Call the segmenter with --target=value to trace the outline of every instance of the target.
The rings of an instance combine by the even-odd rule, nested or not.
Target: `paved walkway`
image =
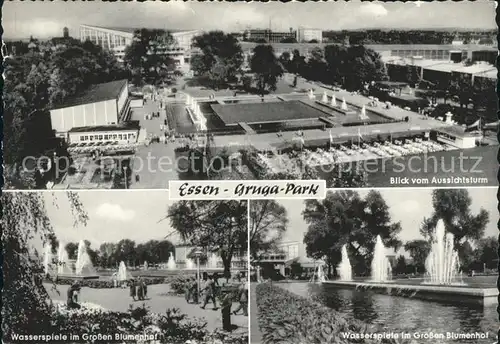
[[[164,284],[148,286],[148,300],[133,302],[129,295],[129,288],[123,289],[119,288],[113,289],[104,289],[82,288],[80,294],[81,302],[90,302],[102,306],[103,308],[116,311],[127,312],[131,304],[138,308],[144,304],[154,313],[163,313],[169,308],[179,308],[180,312],[185,314],[190,318],[198,318],[207,322],[207,330],[212,331],[218,328],[222,328],[221,309],[214,311],[210,303],[205,310],[201,309],[199,305],[192,304],[188,304],[182,296],[177,296],[167,295],[170,286]],[[248,332],[248,317],[241,315],[231,315],[232,324],[237,326],[236,331],[240,333]],[[50,296],[54,300],[58,300],[65,301],[68,285],[58,285],[57,288],[60,294],[50,289],[51,285],[46,285]],[[234,303],[232,309],[234,309],[238,306]]]
[[[258,344],[262,343],[262,335],[260,331],[258,319],[258,311],[256,297],[256,289],[257,283],[251,283],[250,290],[250,330],[251,328],[250,337],[250,344]]]

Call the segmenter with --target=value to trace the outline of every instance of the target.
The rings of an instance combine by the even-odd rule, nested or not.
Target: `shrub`
[[[191,275],[191,276],[187,275],[184,275],[180,276],[176,276],[170,283],[170,290],[176,294],[184,294],[187,286],[190,279],[194,278],[196,276]]]
[[[113,280],[109,279],[105,280],[97,279],[94,280],[90,279],[85,280],[79,280],[78,282],[81,287],[86,287],[100,289],[115,288]],[[142,277],[143,280],[147,285],[162,284],[166,282],[166,279],[161,277]],[[55,282],[59,285],[70,285],[76,281],[72,279],[58,278]]]
[[[177,87],[176,89],[175,87],[171,89],[171,91],[173,94],[177,93]]]
[[[340,344],[349,343],[402,343],[387,339],[378,340],[341,338],[341,333],[376,333],[378,328],[374,325],[370,325],[355,319],[350,319],[344,314],[335,311],[317,302],[306,299],[269,283],[257,285],[256,296],[260,331],[261,330],[264,344],[271,343],[336,343]]]

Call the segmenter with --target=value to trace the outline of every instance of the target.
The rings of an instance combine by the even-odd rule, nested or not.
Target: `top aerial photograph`
[[[496,88],[498,47],[494,2],[307,2],[303,3],[155,2],[6,2],[3,7],[4,113],[3,165],[4,190],[48,189],[52,190],[89,189],[167,189],[171,180],[325,180],[327,188],[419,187],[474,187],[497,186],[498,116]]]

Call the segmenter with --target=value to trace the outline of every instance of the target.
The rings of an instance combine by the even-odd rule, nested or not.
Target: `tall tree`
[[[43,244],[49,244],[50,238],[54,238],[54,231],[45,206],[45,194],[39,193],[24,193],[2,193],[3,215],[1,220],[2,228],[3,261],[2,318],[2,332],[3,338],[12,338],[12,335],[49,334],[54,332],[51,324],[53,311],[52,302],[42,279],[43,270],[41,252],[32,246],[37,241]],[[73,193],[66,193],[76,224],[86,224],[88,217],[77,195]]]
[[[175,66],[175,62],[166,52],[173,49],[175,41],[167,31],[159,29],[141,29],[134,32],[132,44],[126,48],[125,53],[124,61],[127,66],[131,70],[134,83],[139,84],[149,83],[156,85],[165,83],[170,84],[174,76]]]
[[[386,247],[399,248],[401,244],[396,235],[401,231],[400,223],[392,223],[387,206],[380,193],[372,190],[363,200],[356,191],[339,191],[337,192],[328,192],[325,200],[307,200],[303,215],[306,222],[309,226],[304,241],[308,255],[316,259],[325,259],[329,267],[329,271],[339,263],[341,258],[341,249],[343,245],[347,245],[351,263],[357,273],[366,273],[366,268],[373,257],[373,249],[378,235],[380,235]]]
[[[429,242],[426,240],[417,239],[419,240],[415,240],[409,241],[405,243],[404,248],[410,255],[413,261],[413,265],[421,272],[425,272],[425,262],[430,252],[431,246]]]
[[[170,220],[171,225],[180,235],[183,241],[191,245],[206,248],[211,251],[217,251],[221,257],[224,267],[224,275],[228,278],[230,275],[231,263],[234,256],[246,252],[248,248],[247,201],[180,201],[169,207],[167,216]]]
[[[437,189],[432,191],[432,203],[434,211],[430,217],[423,220],[420,230],[420,233],[427,239],[432,239],[436,225],[439,219],[443,219],[447,232],[454,234],[454,246],[459,248],[464,241],[470,241],[473,243],[483,237],[486,226],[489,221],[489,213],[485,210],[481,208],[477,215],[472,214],[471,207],[472,201],[466,189]]]
[[[275,91],[278,80],[283,74],[284,70],[281,64],[278,60],[271,45],[257,45],[253,50],[253,54],[250,63],[250,68],[254,75],[259,93],[263,96],[266,90]]]
[[[229,82],[236,80],[241,71],[241,67],[243,63],[243,53],[240,45],[237,40],[233,35],[225,33],[221,31],[209,31],[193,38],[193,46],[201,50],[201,54],[197,55],[192,58],[192,69],[197,75],[206,77],[212,86],[217,89]]]
[[[250,245],[250,254],[253,259],[258,259],[260,254],[276,249],[277,245],[287,228],[288,221],[287,212],[285,208],[277,202],[273,200],[257,200],[250,203],[249,235]]]

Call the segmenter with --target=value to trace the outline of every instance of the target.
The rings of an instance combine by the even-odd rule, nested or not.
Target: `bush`
[[[176,294],[184,294],[186,289],[188,285],[189,280],[195,277],[194,275],[188,276],[190,275],[184,275],[180,276],[176,276],[170,283],[170,290]]]
[[[402,343],[387,339],[378,340],[374,339],[343,339],[340,333],[373,333],[382,332],[374,325],[370,325],[355,319],[350,319],[344,314],[335,311],[321,304],[299,296],[269,283],[257,285],[256,296],[260,331],[261,330],[264,344],[271,343],[336,343],[341,344],[346,343]]]
[[[172,88],[171,91],[173,94],[177,93],[177,88]]]
[[[114,283],[112,279],[107,280],[95,279],[96,280],[89,279],[85,280],[79,280],[78,282],[81,287],[86,287],[100,289],[115,288]],[[169,281],[165,278],[157,277],[143,277],[142,279],[147,285],[151,285],[167,283]],[[72,279],[59,278],[54,282],[59,285],[70,285],[76,281]]]

